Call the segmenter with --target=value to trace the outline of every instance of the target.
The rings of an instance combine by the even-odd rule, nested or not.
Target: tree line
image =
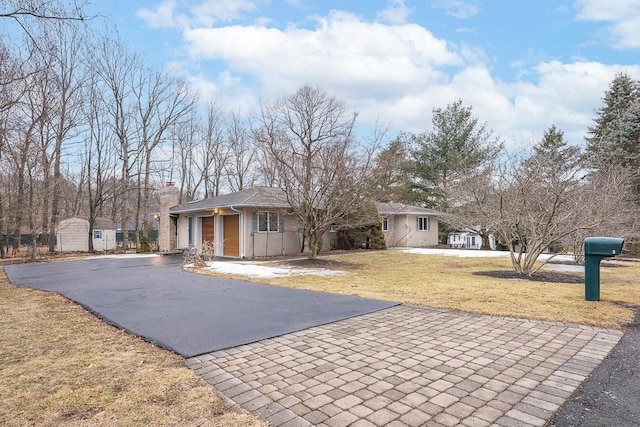
[[[14,237],[10,244],[17,248],[20,234],[27,232],[53,252],[55,227],[63,217],[85,216],[92,227],[97,217],[106,217],[122,225],[133,224],[135,239],[149,230],[150,214],[157,212],[157,190],[167,181],[176,182],[183,202],[260,185],[282,188],[304,228],[304,237],[314,257],[326,230],[370,224],[375,216],[370,200],[406,202],[442,211],[443,235],[452,230],[472,230],[482,236],[485,246],[491,233],[511,251],[514,268],[522,274],[533,274],[539,253],[550,248],[579,254],[583,237],[594,234],[635,236],[638,198],[640,194],[639,152],[640,122],[640,84],[624,73],[615,76],[587,134],[585,149],[566,143],[563,132],[551,124],[540,141],[527,153],[509,152],[500,138],[460,100],[433,111],[431,128],[420,133],[402,133],[392,138],[379,126],[371,140],[362,141],[357,134],[357,113],[349,111],[342,100],[322,89],[308,84],[274,102],[262,104],[254,118],[226,112],[214,103],[202,103],[183,78],[151,65],[143,56],[131,51],[113,28],[96,29],[82,12],[82,4],[50,1],[28,1],[33,13],[25,13],[16,0],[0,16],[20,25],[0,41],[0,232]]]
[[[491,234],[510,251],[514,270],[525,275],[531,275],[543,265],[537,261],[541,253],[547,250],[572,253],[581,262],[583,238],[595,235],[620,236],[631,240],[637,246],[638,204],[640,196],[640,82],[623,73],[616,75],[603,97],[603,104],[596,112],[593,125],[588,130],[585,149],[567,143],[563,131],[552,124],[528,152],[507,152],[499,138],[472,114],[472,108],[465,106],[459,100],[442,109],[433,109],[432,130],[417,134],[402,134],[388,145],[377,158],[375,181],[378,199],[421,204],[442,211],[443,234],[456,230],[472,231],[481,235],[483,248],[488,248]]]

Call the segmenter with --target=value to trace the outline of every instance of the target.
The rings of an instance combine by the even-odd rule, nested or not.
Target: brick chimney
[[[179,191],[173,182],[167,182],[165,187],[159,191],[160,209],[158,243],[160,252],[167,252],[176,249],[177,244],[176,225],[170,216],[170,208],[179,205]]]

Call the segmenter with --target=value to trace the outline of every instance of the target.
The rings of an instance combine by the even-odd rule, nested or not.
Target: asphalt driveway
[[[310,291],[284,288],[182,272],[182,258],[174,256],[154,257],[92,258],[67,262],[17,265],[6,266],[5,270],[12,284],[58,293],[82,305],[106,321],[185,357],[189,357],[250,343],[384,309],[398,304],[396,303]]]

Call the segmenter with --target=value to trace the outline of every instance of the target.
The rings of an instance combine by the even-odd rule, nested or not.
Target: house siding
[[[62,220],[58,226],[56,250],[60,252],[89,252],[89,247],[88,239],[89,237],[89,221],[85,219],[75,217]],[[115,229],[94,228],[94,231],[99,230],[102,236],[100,239],[93,238],[93,246],[95,251],[115,250],[116,246],[116,233]]]
[[[224,246],[223,222],[226,215],[239,215],[239,258],[255,258],[299,254],[302,242],[302,234],[299,228],[299,222],[296,216],[278,209],[258,208],[241,208],[233,210],[228,209],[219,209],[214,222],[214,250],[216,255],[222,255]],[[178,215],[178,235],[177,240],[179,249],[185,249],[189,247],[189,216],[193,217],[192,228],[193,246],[202,250],[202,218],[211,218],[211,210]],[[254,213],[267,211],[280,213],[279,232],[254,232]],[[323,250],[330,250],[329,232],[324,237]],[[309,251],[307,246],[304,251]]]
[[[434,246],[438,244],[438,221],[436,217],[427,215],[406,214],[392,215],[386,215],[382,214],[391,220],[391,230],[383,232],[388,247],[423,247]],[[430,229],[427,231],[416,230],[416,224],[417,218],[427,216],[430,218]]]

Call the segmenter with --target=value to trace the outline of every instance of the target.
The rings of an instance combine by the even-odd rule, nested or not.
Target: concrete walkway
[[[576,325],[468,314],[444,310],[407,306],[399,306],[226,350],[213,352],[187,359],[187,365],[208,382],[243,408],[260,416],[276,426],[490,426],[542,426],[615,346],[623,334],[618,331]]]

